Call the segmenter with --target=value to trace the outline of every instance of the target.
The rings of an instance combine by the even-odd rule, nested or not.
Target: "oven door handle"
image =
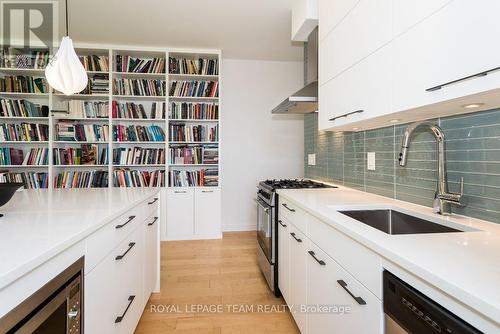
[[[260,206],[261,206],[266,213],[269,213],[270,208],[269,207],[267,204],[260,199],[258,198],[254,198],[254,201]]]

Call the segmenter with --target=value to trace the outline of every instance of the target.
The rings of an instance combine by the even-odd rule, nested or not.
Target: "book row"
[[[166,106],[165,102],[153,102],[149,111],[149,115],[142,103],[137,104],[133,102],[127,103],[119,103],[116,101],[112,101],[112,117],[116,119],[119,118],[147,119],[165,119],[166,110]]]
[[[108,134],[109,134],[109,125],[87,124],[80,124],[73,121],[61,120],[56,124],[56,136],[57,140],[62,141],[80,141],[101,142],[105,142],[109,140]]]
[[[165,134],[163,129],[156,125],[144,126],[128,125],[130,126],[120,125],[113,125],[113,140],[121,142],[133,141],[150,142],[158,142],[165,141]]]
[[[194,80],[190,81],[172,81],[170,84],[169,95],[176,97],[218,97],[218,81],[203,81]]]
[[[79,56],[80,61],[87,72],[88,71],[99,71],[108,72],[109,70],[109,61],[108,56],[102,55],[87,55],[85,56]]]
[[[143,79],[130,79],[122,78],[120,79],[114,79],[114,94],[117,95],[144,96],[165,96],[166,86],[165,81],[161,80]]]
[[[169,157],[169,163],[173,165],[196,164],[218,164],[218,148],[213,146],[190,146],[188,147],[176,147],[170,148]]]
[[[8,124],[0,124],[0,141],[48,141],[49,135],[49,129],[48,125],[44,124],[32,123]]]
[[[79,118],[107,118],[109,114],[109,106],[108,102],[98,101],[89,101],[73,100],[68,101],[67,113],[62,115],[58,115],[58,117]]]
[[[0,92],[23,93],[48,93],[49,91],[48,85],[45,79],[40,77],[24,76],[6,76],[0,79]]]
[[[213,120],[218,119],[219,115],[218,114],[219,108],[218,104],[214,103],[203,103],[181,102],[170,102],[169,115],[169,119],[192,119],[209,120]]]
[[[179,142],[218,142],[218,125],[187,125],[183,123],[173,123],[169,125],[169,140]]]
[[[85,95],[94,94],[108,94],[109,92],[109,79],[107,74],[100,74],[89,78],[88,83],[84,90],[79,93],[80,94],[87,94]]]
[[[126,169],[117,169],[113,171],[113,183],[115,187],[161,187],[165,185],[165,170],[142,171]]]
[[[32,50],[28,51],[12,47],[0,49],[0,67],[5,68],[37,69],[44,69],[49,61],[49,50]]]
[[[204,169],[195,171],[179,170],[173,170],[169,171],[169,186],[174,187],[181,187],[204,186],[218,186],[218,169],[212,168],[208,169]]]
[[[165,73],[165,58],[153,58],[149,59],[145,58],[136,58],[125,55],[116,55],[115,57],[116,63],[115,61],[116,66],[115,68],[117,72],[142,73]]]
[[[14,172],[4,171],[0,170],[0,183],[23,183],[26,189],[37,189],[48,188],[48,173],[44,172]]]
[[[97,145],[88,144],[84,144],[79,148],[53,148],[53,160],[55,165],[106,165],[108,162],[108,148],[102,148],[100,154],[99,154]]]
[[[161,164],[165,164],[165,153],[164,149],[133,147],[135,148],[119,148],[113,149],[113,164],[118,165],[142,165]]]
[[[0,148],[0,165],[16,165],[35,166],[48,165],[48,148],[33,148],[25,155],[23,149],[7,148]]]
[[[196,59],[182,58],[169,57],[169,73],[174,74],[202,75],[218,75],[218,59],[206,59],[200,58]]]
[[[108,187],[108,172],[100,170],[94,170],[92,171],[65,171],[57,174],[54,178],[54,182],[53,184],[54,188],[93,188]]]
[[[0,99],[0,116],[3,117],[48,117],[48,113],[49,109],[47,105],[41,105],[33,103],[27,100],[21,99]]]

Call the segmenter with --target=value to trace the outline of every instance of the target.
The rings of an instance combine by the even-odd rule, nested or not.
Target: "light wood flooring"
[[[161,242],[161,293],[152,295],[137,327],[136,334],[154,333],[197,334],[258,334],[299,333],[290,313],[285,310],[283,299],[274,297],[259,270],[256,254],[257,246],[255,232],[233,232],[224,234],[223,240],[182,241]]]

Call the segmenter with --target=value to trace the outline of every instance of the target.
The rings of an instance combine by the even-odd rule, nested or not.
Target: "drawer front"
[[[86,248],[85,267],[86,273],[90,271],[134,229],[144,218],[143,212],[140,205],[135,207],[103,227],[91,235],[86,240]]]
[[[144,226],[144,259],[143,263],[144,267],[143,276],[143,304],[146,304],[151,294],[155,290],[159,277],[158,273],[159,267],[159,228],[160,224],[159,217],[155,212],[145,219]]]
[[[115,313],[115,326],[118,333],[124,333],[128,334],[133,333],[142,313],[144,307],[143,290],[144,228],[143,226],[138,226],[135,231],[126,238],[112,253],[116,263],[117,274],[121,282],[117,290],[115,302],[116,302]]]
[[[301,209],[295,204],[284,197],[279,197],[279,217],[283,217],[286,219],[302,232],[307,234],[307,224],[308,226],[307,220],[309,216],[306,212]]]
[[[331,257],[365,286],[375,295],[380,299],[382,298],[382,266],[380,257],[362,245],[323,222],[311,216],[309,221],[308,234],[309,238]]]
[[[157,214],[159,209],[160,197],[160,193],[157,193],[149,198],[140,205],[144,208],[143,209],[145,214],[145,218],[152,214]]]

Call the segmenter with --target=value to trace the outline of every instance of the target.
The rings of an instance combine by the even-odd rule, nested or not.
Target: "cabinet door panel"
[[[212,237],[219,237],[221,233],[220,189],[216,188],[212,189],[195,189],[195,234],[199,236]]]
[[[159,275],[159,223],[160,225],[158,213],[156,212],[146,219],[144,223],[144,241],[145,239],[144,247],[145,251],[144,268],[144,304],[146,304],[151,294],[155,290]]]
[[[355,5],[359,3],[359,0],[318,0],[319,22],[319,36],[320,40],[322,39],[344,19],[349,12]]]
[[[392,0],[362,0],[337,27],[325,38],[321,42],[319,55],[319,77],[320,85],[342,73],[343,72],[374,52],[392,39]]]
[[[194,194],[193,189],[183,188],[178,189],[167,189],[167,206],[166,211],[167,239],[175,239],[192,238],[194,231]]]
[[[324,85],[320,86],[319,95],[319,122],[320,130],[343,127],[342,130],[353,130],[348,125],[353,123],[380,116],[392,112],[392,66],[393,54],[391,45],[387,45],[345,72]],[[363,110],[363,112],[339,118],[334,121],[328,120],[333,117],[337,117],[358,110]]]
[[[290,287],[290,248],[289,250],[290,244],[290,223],[282,217],[278,223],[278,284],[281,292],[285,301],[290,301],[290,295],[289,291]]]
[[[291,307],[292,314],[302,334],[307,332],[307,313],[302,311],[302,307],[307,304],[307,254],[306,247],[307,241],[305,235],[292,225],[290,225],[289,235],[290,251],[290,297],[288,302]]]
[[[413,0],[394,0],[393,3],[394,8],[393,33],[395,37],[403,33],[418,23],[450,3],[453,0],[421,0],[417,1]]]
[[[496,22],[496,15],[500,10],[500,1],[482,1],[479,7],[477,2],[462,0],[455,0],[441,10],[407,32],[394,41],[395,62],[394,67],[395,72],[394,87],[394,105],[395,111],[401,111],[445,101],[498,88],[498,81],[500,76],[497,72],[484,77],[480,77],[457,83],[432,92],[425,91],[429,88],[500,66],[498,58],[498,44],[491,41],[491,37],[500,34],[500,27]]]

